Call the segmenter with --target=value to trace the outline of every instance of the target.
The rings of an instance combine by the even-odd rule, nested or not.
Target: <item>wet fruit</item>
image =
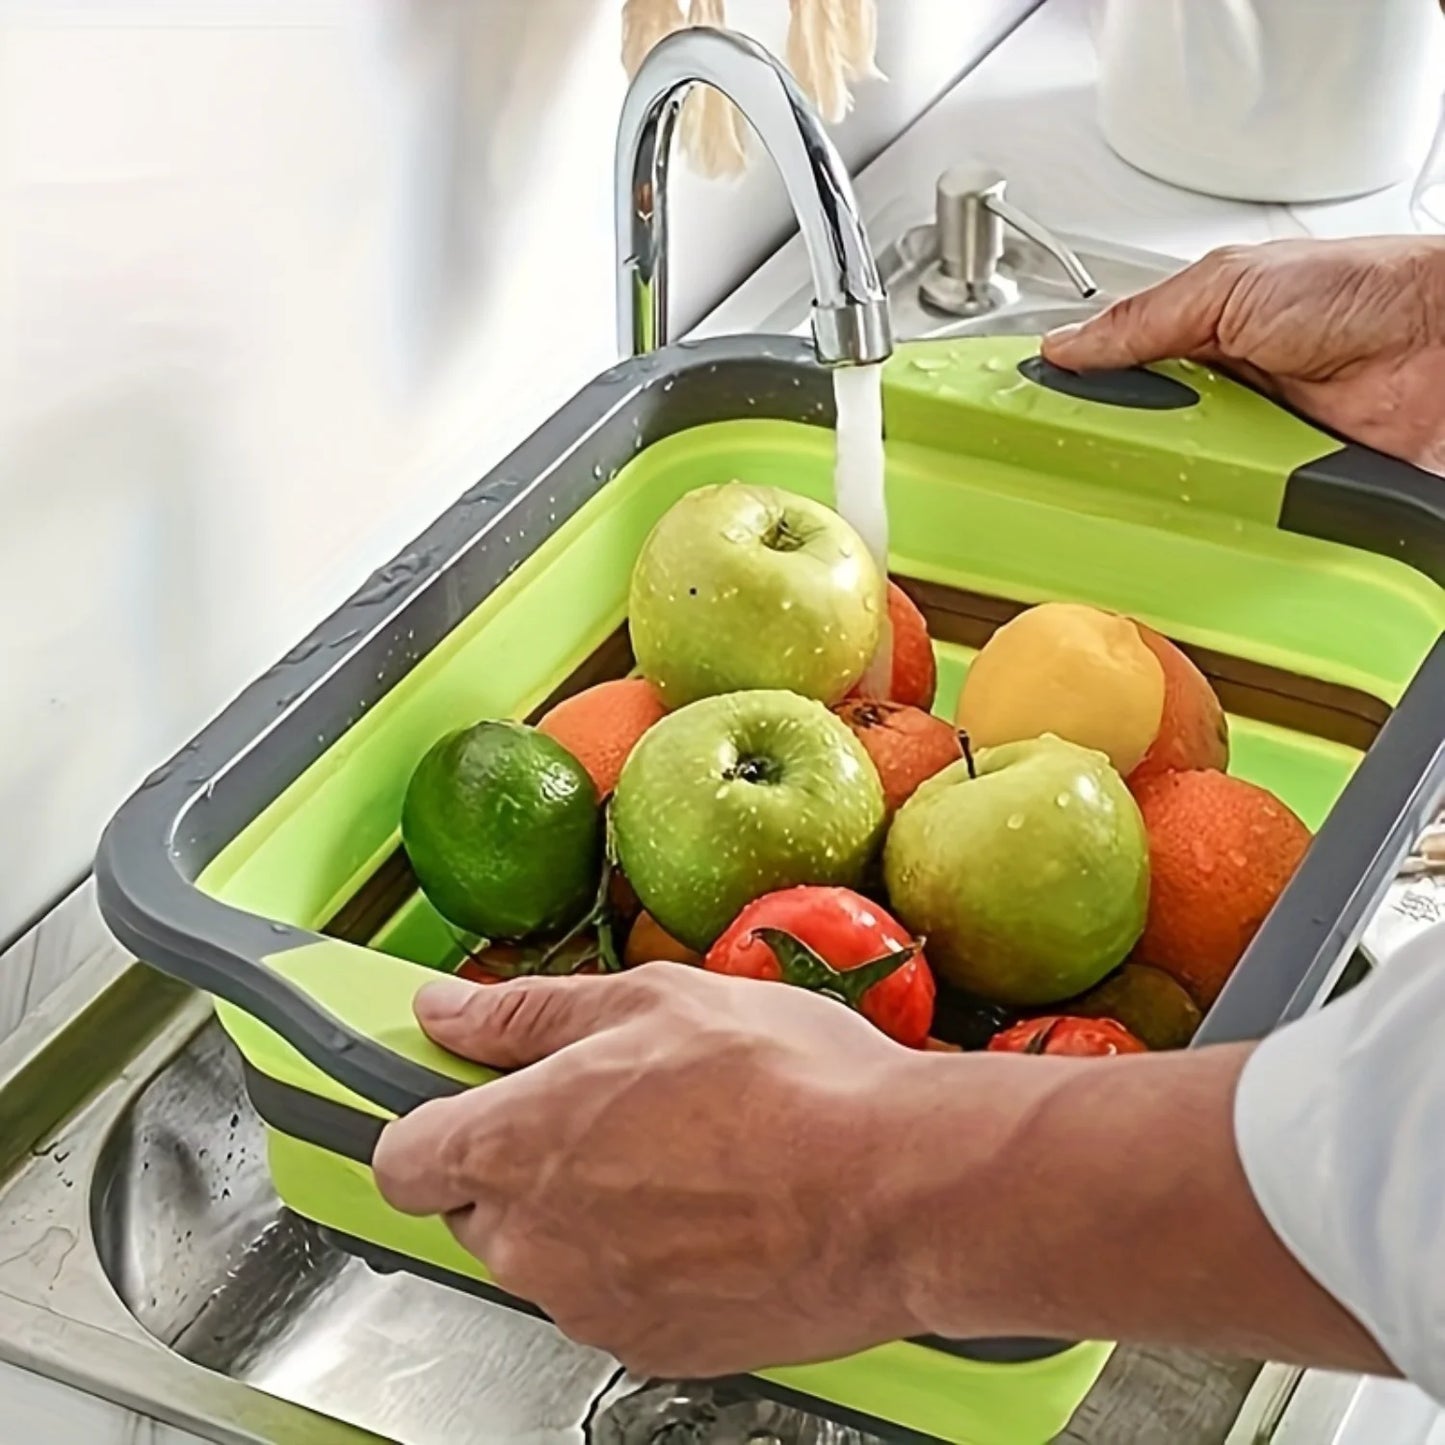
[[[750,901],[777,889],[804,883],[859,885],[878,847],[886,817],[882,786],[866,751],[845,725],[822,704],[784,691],[755,691],[705,699],[671,713],[644,735],[624,766],[611,806],[614,852],[643,905],[665,931],[691,948],[705,951]]]
[[[1067,1009],[1073,1016],[1116,1019],[1153,1050],[1168,1050],[1186,1047],[1203,1019],[1200,1010],[1183,986],[1160,969],[1129,962],[1085,994],[1068,1001]]]
[[[702,957],[697,951],[688,948],[663,930],[649,914],[642,912],[637,916],[628,935],[623,956],[624,967],[635,967],[645,963],[663,961],[694,965],[702,964]]]
[[[595,787],[582,765],[556,741],[521,723],[489,720],[444,736],[426,753],[410,780],[402,811],[402,841],[423,892],[441,915],[460,928],[493,940],[520,940],[577,922],[595,901],[603,857],[603,817]]]
[[[888,700],[927,711],[932,707],[936,695],[937,665],[925,618],[909,596],[897,583],[890,580],[888,587],[888,614],[892,635],[891,677]],[[856,686],[848,695],[851,699],[862,695]]]
[[[1025,1020],[999,1033],[988,1043],[988,1051],[1026,1054],[1083,1057],[1102,1057],[1144,1053],[1148,1051],[1144,1043],[1116,1020],[1060,1016],[1051,1016]]]
[[[911,931],[926,938],[930,962],[942,979],[961,991],[999,1003],[1026,1006],[1053,1003],[1088,990],[1123,961],[1143,930],[1148,892],[1147,845],[1138,806],[1104,755],[1050,736],[983,750],[973,761],[955,763],[921,785],[894,818],[884,849],[884,876],[893,911]]]
[[[1222,707],[1209,681],[1176,645],[1144,625],[1136,623],[1138,634],[1162,666],[1165,682],[1164,702],[1157,734],[1141,761],[1127,776],[1131,789],[1146,778],[1168,771],[1225,770],[1229,757],[1228,728]]]
[[[584,766],[601,796],[606,797],[614,790],[621,768],[637,740],[667,712],[651,683],[641,678],[623,678],[604,682],[567,698],[548,711],[537,724],[538,730],[560,743]]]
[[[645,542],[633,572],[629,600],[629,628],[638,665],[670,709],[704,698],[755,689],[788,691],[829,704],[839,701],[862,675],[880,640],[886,599],[885,582],[856,531],[830,507],[782,489],[731,482],[689,491],[664,514]]]
[[[972,662],[959,699],[957,721],[978,749],[1050,734],[1106,755],[1117,772],[1126,776],[1143,758],[1156,737],[1163,710],[1165,685],[1161,666],[1131,620],[1077,603],[1048,603],[1027,610],[997,630]]]
[[[934,1013],[935,982],[918,944],[884,909],[851,889],[834,887],[798,887],[769,894],[748,905],[709,950],[704,961],[706,969],[735,976],[786,982],[839,996],[897,1042],[919,1049],[927,1040]],[[866,986],[862,979],[881,972],[887,975]]]
[[[925,780],[963,757],[962,745],[956,730],[943,720],[912,706],[868,699],[850,699],[833,709],[861,742],[879,773],[889,814],[895,813]]]
[[[1081,604],[1047,603],[1027,610],[996,631],[971,665],[959,700],[958,722],[978,748],[1048,733],[1106,753],[1117,771],[1131,782],[1168,770],[1224,768],[1229,755],[1223,710],[1208,681],[1173,643],[1131,619]]]
[[[1138,961],[1163,970],[1180,982],[1203,1009],[1211,1006],[1264,919],[1301,862],[1312,838],[1306,826],[1284,803],[1260,787],[1212,770],[1159,775],[1142,781],[1136,793],[1148,835],[1152,884],[1147,924],[1135,955]]]

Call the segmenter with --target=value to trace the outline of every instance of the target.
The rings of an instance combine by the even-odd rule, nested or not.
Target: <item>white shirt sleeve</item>
[[[1242,1075],[1235,1107],[1236,1138],[1246,1176],[1268,1221],[1306,1270],[1362,1323],[1405,1377],[1445,1404],[1445,924],[1413,938],[1379,971],[1343,998],[1261,1043]]]

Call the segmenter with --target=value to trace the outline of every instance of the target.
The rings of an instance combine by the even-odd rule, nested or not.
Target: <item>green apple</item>
[[[755,691],[705,698],[668,715],[647,731],[626,760],[612,802],[610,816],[614,854],[645,909],[667,933],[698,952],[705,951],[750,901],[777,889],[803,884],[858,886],[876,852],[886,819],[881,780],[865,750],[845,724],[819,703],[784,691]]]
[[[1047,735],[981,751],[972,774],[967,761],[952,765],[922,784],[897,814],[884,847],[884,876],[890,900],[899,919],[927,939],[927,957],[944,980],[979,997],[1012,1005],[1040,1005],[1068,998],[1094,986],[1124,959],[1143,931],[1148,899],[1148,847],[1142,816],[1127,788],[1104,754]]]
[[[827,506],[783,490],[731,481],[688,492],[661,517],[644,544],[631,579],[629,622],[635,659],[670,709],[705,697],[753,689],[785,689],[830,705],[840,700],[862,676],[878,645],[886,609],[885,582],[862,540],[849,524]]]

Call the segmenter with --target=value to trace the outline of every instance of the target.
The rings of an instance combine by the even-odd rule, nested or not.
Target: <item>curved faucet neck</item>
[[[884,361],[893,348],[886,297],[846,169],[819,119],[790,76],[763,48],[738,34],[705,27],[693,27],[672,34],[655,46],[639,69],[624,101],[616,147],[617,296],[619,345],[626,354],[637,355],[666,344],[668,337],[667,189],[673,137],[683,102],[692,85],[705,82],[728,96],[752,126],[781,173],[809,258],[814,286],[813,335],[820,360],[830,366]]]

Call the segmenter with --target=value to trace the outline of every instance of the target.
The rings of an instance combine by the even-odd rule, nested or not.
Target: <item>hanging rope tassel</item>
[[[679,0],[625,0],[622,19],[622,59],[629,80],[635,76],[643,61],[657,43],[670,34],[684,27],[685,21]]]
[[[695,170],[710,178],[736,176],[744,171],[748,162],[747,123],[734,104],[720,92],[709,86],[697,85],[685,103],[680,123],[683,148]],[[726,24],[725,0],[689,0],[688,25],[724,28]]]
[[[841,48],[845,68],[849,81],[882,80],[886,78],[876,64],[878,19],[877,0],[846,0]]]
[[[786,50],[787,62],[798,83],[827,123],[840,122],[852,107],[851,83],[883,77],[876,64],[877,0],[790,0],[790,22]],[[749,153],[748,125],[731,101],[711,87],[699,85],[689,94],[680,122],[682,148],[694,170],[713,178],[739,175],[747,166]],[[726,27],[725,0],[688,0],[685,15],[680,0],[625,0],[623,11],[623,60],[629,77],[634,76],[650,50],[666,36],[689,25]]]
[[[843,48],[843,40],[846,0],[792,0],[786,51],[787,62],[801,88],[813,101],[824,121],[835,124],[847,114],[850,102]]]

